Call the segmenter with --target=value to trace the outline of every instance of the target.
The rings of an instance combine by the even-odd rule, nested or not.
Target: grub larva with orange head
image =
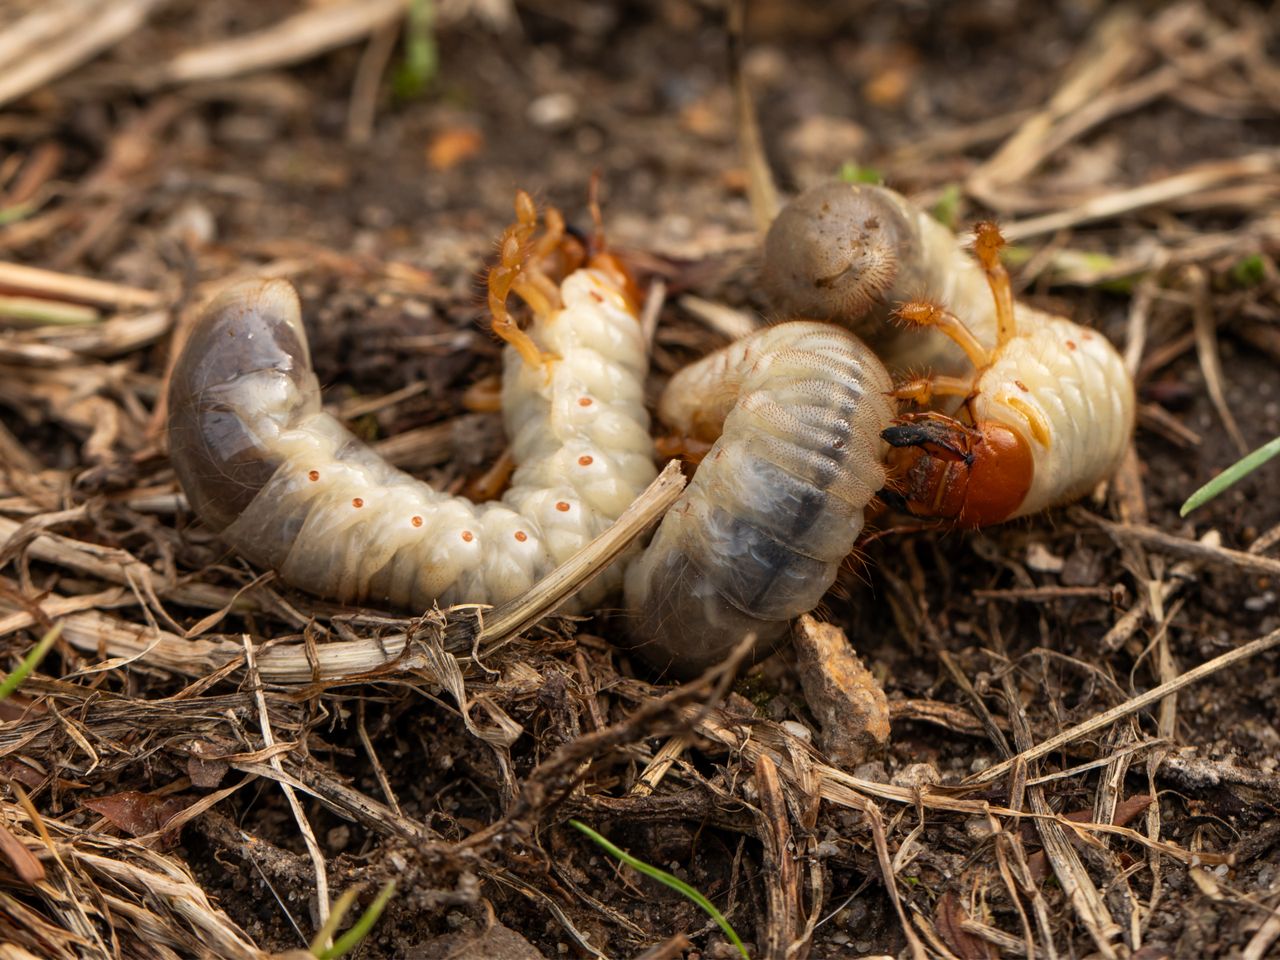
[[[668,511],[647,550],[631,564],[626,577],[627,604],[638,653],[661,670],[688,677],[721,660],[750,632],[764,648],[783,634],[792,619],[819,604],[862,528],[864,509],[885,482],[883,430],[889,426],[896,410],[890,377],[876,356],[853,335],[831,324],[797,321],[765,328],[714,353],[675,374],[660,401],[659,415],[673,431],[697,441],[714,441],[681,499]]]
[[[203,314],[176,364],[170,386],[168,432],[171,460],[192,507],[206,524],[251,561],[277,571],[288,584],[337,600],[423,610],[438,602],[502,602],[520,594],[611,524],[656,475],[642,389],[648,361],[631,285],[613,258],[601,251],[579,267],[581,249],[565,235],[558,215],[549,211],[546,233],[535,237],[536,211],[527,193],[517,196],[517,221],[502,237],[500,262],[489,274],[495,331],[510,342],[504,357],[503,408],[516,469],[502,502],[478,504],[445,494],[387,464],[322,409],[295,290],[283,280],[256,280],[236,285],[219,296]],[[576,602],[588,607],[620,583],[621,568],[613,568],[586,587]],[[513,291],[535,309],[527,331],[517,327],[505,308]],[[566,272],[561,281],[543,271],[546,264]]]
[[[1008,275],[997,257],[1003,241],[993,223],[981,223],[975,230],[978,261],[989,286],[995,341],[992,346],[955,313],[935,303],[917,300],[902,304],[896,313],[912,328],[928,328],[951,339],[973,364],[970,376],[939,374],[921,377],[898,386],[896,396],[922,403],[962,400],[953,414],[931,411],[909,414],[882,435],[894,448],[889,460],[894,480],[893,497],[918,516],[952,519],[964,526],[979,526],[1027,515],[1079,498],[1118,469],[1129,445],[1134,425],[1135,389],[1119,355],[1106,338],[1071,321],[1013,302]]]

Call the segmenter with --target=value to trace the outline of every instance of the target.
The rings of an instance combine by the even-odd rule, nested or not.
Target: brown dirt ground
[[[716,2],[518,2],[501,28],[471,10],[439,28],[440,70],[424,97],[391,97],[392,57],[368,143],[352,143],[346,125],[363,44],[253,76],[144,90],[136,78],[190,46],[262,27],[295,10],[279,0],[198,4],[174,0],[109,52],[8,106],[0,118],[0,185],[11,202],[17,178],[46,152],[54,159],[35,210],[0,224],[0,259],[157,290],[167,321],[155,336],[100,357],[76,351],[39,369],[15,345],[47,342],[29,327],[0,327],[0,419],[40,468],[0,466],[0,517],[127,553],[152,571],[173,630],[189,628],[212,610],[163,584],[246,585],[255,575],[181,510],[141,502],[175,490],[150,423],[172,335],[210,282],[269,266],[298,282],[327,401],[337,407],[422,382],[424,391],[354,421],[370,440],[448,423],[407,465],[439,484],[477,475],[503,447],[495,416],[466,413],[464,389],[498,371],[499,348],[483,329],[478,280],[519,185],[585,224],[585,184],[599,170],[610,239],[668,285],[651,386],[722,341],[677,304],[682,293],[763,310],[726,74],[723,18]],[[891,745],[854,772],[865,782],[926,775],[950,785],[1003,759],[980,714],[1009,735],[1020,711],[1036,743],[1280,626],[1277,573],[1221,552],[1200,563],[1178,546],[1135,539],[1120,508],[1146,507],[1148,525],[1183,544],[1216,530],[1222,547],[1244,552],[1280,522],[1275,464],[1182,521],[1181,500],[1240,454],[1210,396],[1191,327],[1200,290],[1221,357],[1225,399],[1250,449],[1280,434],[1276,143],[1280,88],[1274,20],[1260,4],[1137,4],[1131,61],[1089,99],[1130,91],[1162,68],[1175,74],[1165,87],[1063,142],[986,207],[971,177],[1083,61],[1111,4],[1010,2],[793,5],[753,3],[747,60],[770,158],[788,192],[829,177],[852,162],[930,205],[957,184],[959,224],[992,213],[1011,224],[1205,164],[1271,151],[1270,169],[1025,240],[1032,267],[1015,275],[1026,296],[1126,341],[1141,301],[1148,317],[1136,447],[1140,492],[973,534],[895,528],[868,542],[823,609],[872,668],[894,712]],[[617,617],[534,631],[475,667],[462,657],[475,722],[491,731],[477,696],[523,731],[508,747],[469,734],[450,695],[424,674],[389,675],[370,683],[275,686],[267,700],[290,773],[387,803],[374,754],[413,834],[351,814],[355,801],[301,795],[335,894],[363,882],[362,905],[392,876],[399,891],[357,956],[437,956],[437,937],[497,918],[548,956],[634,956],[683,932],[693,944],[654,956],[730,957],[724,937],[686,900],[615,864],[566,824],[577,816],[628,850],[687,879],[720,906],[760,957],[789,922],[769,896],[780,886],[759,768],[746,753],[699,735],[651,796],[632,785],[679,725],[659,710],[649,728],[624,721],[665,689],[605,642],[621,632]],[[76,850],[141,863],[123,838],[142,829],[86,805],[128,791],[177,796],[184,806],[259,774],[151,848],[197,884],[260,951],[287,951],[311,936],[315,875],[294,817],[262,756],[263,730],[245,671],[236,666],[206,685],[141,659],[89,673],[112,653],[61,645],[2,715],[3,770]],[[1128,765],[1092,768],[1044,784],[1047,806],[1091,820],[1105,769],[1121,801],[1155,793],[1124,837],[1081,832],[1073,849],[1120,929],[1101,939],[1119,956],[1265,956],[1280,897],[1280,655],[1273,649],[1182,690],[1173,715],[1151,708],[1030,764],[1031,778],[1087,763],[1141,740]],[[1004,816],[998,840],[983,815],[879,799],[898,895],[929,956],[983,957],[1024,952],[1023,917],[1038,955],[1104,955],[1031,826]],[[817,914],[812,958],[911,953],[873,844],[873,813],[810,798],[785,777],[800,919]],[[55,889],[100,898],[84,923],[118,956],[219,953],[171,902],[84,866],[72,882],[44,855]],[[46,956],[96,955],[65,902],[24,882],[0,865],[2,936]],[[259,600],[207,628],[207,637],[293,639],[312,615],[339,636],[374,635],[379,627],[331,620],[326,605],[271,584],[250,590]],[[104,591],[109,579],[33,556],[23,536],[0,546],[0,621],[43,600]],[[786,651],[736,681],[738,723],[813,722]],[[1168,267],[1111,284],[1055,271],[1059,250],[1172,258]],[[103,410],[76,416],[64,392],[41,393],[61,369],[120,416],[116,431],[86,443]],[[1182,579],[1163,614],[1107,645],[1103,637],[1160,582]],[[1252,38],[1251,52],[1191,75],[1186,64],[1224,34]],[[111,618],[146,629],[154,613],[127,594],[98,604]],[[191,773],[197,740],[234,766],[218,784]],[[0,632],[9,665],[43,632],[29,625]],[[1012,894],[996,863],[1029,857],[1030,884]],[[5,817],[38,854],[44,849],[11,795]],[[432,166],[430,153],[467,138],[476,151]],[[965,797],[1011,804],[1007,777]],[[1230,864],[1189,865],[1183,851],[1231,855]],[[1169,855],[1150,854],[1144,836],[1177,846]]]

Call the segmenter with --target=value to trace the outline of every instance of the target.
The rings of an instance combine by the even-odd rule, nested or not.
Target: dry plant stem
[[[180,84],[223,79],[303,61],[331,49],[351,43],[376,31],[403,15],[407,5],[406,0],[369,0],[369,2],[350,2],[314,8],[287,18],[266,29],[226,41],[215,42],[180,54],[158,70],[156,75],[144,78],[152,85]]]
[[[985,784],[1001,778],[1011,770],[1016,762],[1026,763],[1052,753],[1066,744],[1108,726],[1117,720],[1157,703],[1165,697],[1220,671],[1280,645],[1280,628],[1183,673],[1174,680],[1160,685],[1070,728],[1038,745],[1024,750],[1014,758],[1004,761],[968,778],[965,783],[969,785]]]
[[[377,111],[378,96],[382,78],[393,53],[401,31],[401,22],[398,17],[373,32],[360,59],[353,84],[348,112],[346,133],[348,142],[354,146],[364,146],[371,140]]]
[[[969,189],[984,197],[998,195],[1000,186],[1021,181],[1037,167],[1050,152],[1044,145],[1053,141],[1054,127],[1091,102],[1118,78],[1129,65],[1138,51],[1134,36],[1137,18],[1133,10],[1120,6],[1101,21],[1061,85],[1045,106],[1026,119],[1001,147],[970,175]]]
[[[54,300],[58,299],[121,308],[130,307],[153,308],[161,302],[161,295],[148,290],[75,275],[7,262],[0,262],[0,288],[31,296]]]
[[[733,92],[740,153],[748,170],[748,195],[757,231],[764,234],[777,215],[781,205],[765,151],[754,104],[743,69],[743,62],[746,0],[730,0],[727,11],[729,71]]]
[[[1117,541],[1143,544],[1162,552],[1221,567],[1227,567],[1272,577],[1280,576],[1280,560],[1218,546],[1203,540],[1192,540],[1174,535],[1150,526],[1134,524],[1119,524],[1094,515],[1082,509],[1077,508],[1070,511],[1073,515],[1102,528]]]
[[[1210,302],[1208,279],[1203,269],[1197,266],[1187,267],[1193,290],[1193,325],[1198,359],[1210,397],[1221,420],[1241,456],[1247,454],[1250,449],[1228,405],[1225,394],[1223,373],[1218,349],[1216,327]]]
[[[163,0],[110,0],[87,11],[82,3],[67,3],[59,12],[62,18],[55,31],[47,31],[47,19],[54,13],[48,10],[31,13],[26,20],[39,17],[42,21],[40,32],[47,34],[24,59],[15,64],[5,64],[0,72],[0,106],[39,88],[119,42],[143,24],[152,11]],[[23,28],[20,22],[15,29]]]
[[[732,341],[748,336],[758,329],[758,324],[751,316],[742,311],[690,294],[685,294],[679,298],[678,303],[680,307],[700,321],[709,329]]]
[[[1230,181],[1269,174],[1280,168],[1280,151],[1263,151],[1235,159],[1206,164],[1135,188],[1117,191],[1093,198],[1068,209],[1003,225],[1001,231],[1007,240],[1014,242],[1036,236],[1162,204],[1197,193]]]
[[[465,617],[444,630],[443,639],[454,650],[476,650],[487,656],[550,612],[603,569],[678,498],[685,484],[678,463],[671,463],[613,525],[523,595],[485,613],[477,626]],[[402,632],[379,638],[327,643],[316,648],[314,664],[301,644],[274,645],[260,652],[257,661],[258,672],[268,683],[355,682],[386,671],[413,671],[441,665],[429,645]],[[130,625],[97,611],[68,614],[63,638],[80,650],[131,659],[181,675],[198,677],[244,659],[240,644],[227,640],[188,639],[171,632]],[[38,537],[28,547],[32,556],[121,583],[128,583],[119,561],[102,561],[87,553],[42,547],[50,538]],[[0,537],[11,535],[20,526],[0,517]],[[477,608],[464,606],[451,609],[459,614]],[[138,563],[142,575],[150,576],[150,569]]]
[[[1269,955],[1270,948],[1280,935],[1280,906],[1276,906],[1245,947],[1241,954],[1241,960],[1262,960]]]
[[[803,903],[787,807],[776,766],[766,753],[756,763],[755,782],[759,796],[761,838],[763,846],[763,874],[770,879],[765,886],[766,914],[762,921],[764,928],[764,956],[771,960],[785,960],[792,955],[801,958],[808,953],[808,942],[799,938]]]
[[[316,929],[324,927],[329,917],[329,894],[325,858],[302,807],[290,785],[281,780],[280,785],[293,813],[314,866],[316,886],[316,915],[314,920]],[[260,727],[265,747],[269,750],[276,745],[270,722],[270,717],[256,663],[253,645],[247,633],[242,639],[248,677],[258,706]],[[283,767],[279,754],[273,754],[268,761],[275,770],[283,774]]]
[[[1003,763],[1011,765],[1017,786],[1010,796],[1021,798],[1024,788],[1032,810],[1037,816],[1035,824],[1052,867],[1080,920],[1093,938],[1101,955],[1111,960],[1119,956],[1112,942],[1119,930],[1096,886],[1067,837],[1064,826],[1053,818],[1043,786],[1025,787],[1033,740],[1026,714],[1022,707],[1013,672],[1005,670],[1002,677],[1002,686],[1008,706],[1014,744],[1020,753]],[[994,612],[991,618],[992,634],[998,650],[1005,647]],[[1011,807],[1021,805],[1011,801]]]

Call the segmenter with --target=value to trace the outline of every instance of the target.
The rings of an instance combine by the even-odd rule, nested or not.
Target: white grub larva
[[[535,238],[536,210],[526,193],[517,196],[518,221],[503,236],[500,262],[489,274],[495,331],[510,342],[504,357],[503,408],[516,469],[502,502],[478,504],[440,492],[387,464],[322,409],[295,290],[283,280],[257,280],[236,285],[217,298],[204,313],[175,366],[169,394],[169,446],[174,468],[195,512],[240,553],[302,589],[343,602],[368,602],[424,611],[437,602],[502,602],[517,596],[611,524],[656,475],[642,389],[648,361],[630,281],[610,254],[597,250],[583,265],[581,245],[565,235],[559,214],[548,211],[546,233]],[[621,570],[613,567],[577,597],[583,607],[595,604],[620,582]],[[525,332],[516,327],[505,307],[512,291],[534,307],[534,320]],[[557,263],[566,275],[558,286],[542,268]]]
[[[749,632],[765,647],[784,633],[792,618],[815,607],[830,586],[863,525],[863,510],[885,482],[883,430],[890,424],[896,408],[890,377],[874,354],[854,336],[831,324],[797,321],[766,328],[728,346],[677,373],[660,400],[659,415],[675,431],[694,440],[715,440],[681,499],[668,511],[647,550],[627,569],[626,594],[637,652],[657,668],[686,677],[720,661]]]
[[[897,396],[926,404],[937,398],[962,399],[954,415],[930,411],[906,415],[883,435],[895,448],[889,458],[895,482],[893,497],[918,516],[953,519],[964,526],[979,526],[1032,514],[1080,497],[1117,470],[1131,441],[1136,403],[1132,381],[1118,353],[1106,338],[1069,320],[1013,303],[1008,275],[997,257],[1003,241],[993,223],[980,223],[975,232],[981,272],[987,280],[995,333],[993,346],[948,309],[926,301],[904,303],[896,312],[911,328],[927,327],[952,339],[974,365],[970,378],[941,374],[918,378],[898,387]]]
[[[996,315],[984,274],[951,231],[895,191],[878,185],[830,183],[807,190],[781,209],[765,235],[761,283],[780,315],[828,320],[849,328],[871,345],[894,373],[923,369],[942,374],[960,373],[967,357],[950,339],[934,331],[907,330],[891,322],[893,308],[900,302],[925,299],[962,318],[979,340],[993,347],[996,336]]]

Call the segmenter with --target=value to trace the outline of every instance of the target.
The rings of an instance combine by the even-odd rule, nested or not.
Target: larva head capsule
[[[830,183],[808,190],[785,206],[773,222],[765,238],[762,281],[776,309],[787,315],[846,322],[858,319],[876,304],[884,301],[897,280],[901,262],[914,262],[918,239],[900,199],[889,190],[879,186]]]
[[[927,518],[952,520],[965,527],[978,527],[1003,521],[1016,514],[1030,489],[1034,473],[1034,462],[1029,444],[1016,430],[990,420],[971,427],[940,413],[909,414],[880,435],[892,446],[888,459],[890,474],[896,484],[890,495],[914,515]]]
[[[272,454],[271,438],[301,411],[319,411],[319,391],[311,366],[297,293],[286,280],[254,279],[232,285],[212,301],[195,324],[171,375],[168,398],[168,439],[171,461],[192,507],[213,531],[221,530],[234,521],[272,476],[280,462]]]

